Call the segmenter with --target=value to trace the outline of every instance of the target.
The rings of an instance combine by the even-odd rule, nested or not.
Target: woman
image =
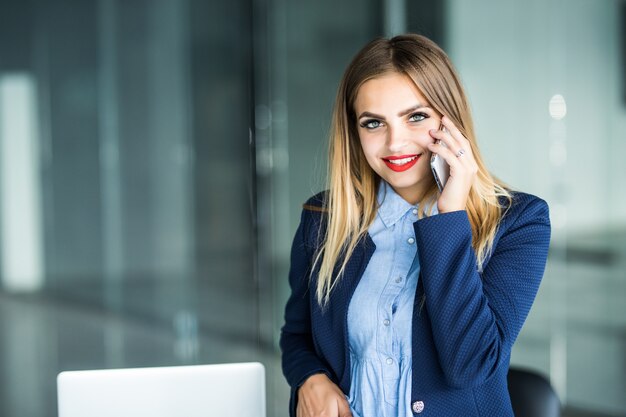
[[[548,205],[538,197],[511,191],[488,172],[477,148],[468,102],[458,77],[445,53],[429,39],[416,35],[405,35],[372,41],[361,50],[347,68],[337,93],[330,142],[328,191],[316,195],[306,202],[293,244],[289,279],[292,292],[287,304],[280,342],[284,374],[292,389],[290,415],[300,417],[327,416],[382,417],[415,415],[513,417],[506,381],[511,348],[529,312],[544,271],[550,236]],[[450,166],[450,177],[440,193],[430,169],[430,154],[437,153]]]

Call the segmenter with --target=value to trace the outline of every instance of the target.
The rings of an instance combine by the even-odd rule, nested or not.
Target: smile
[[[409,169],[416,164],[420,156],[421,155],[402,155],[400,156],[393,156],[382,158],[386,165],[391,169],[396,172],[401,172]]]

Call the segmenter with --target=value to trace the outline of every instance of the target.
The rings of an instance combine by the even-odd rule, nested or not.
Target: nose
[[[389,151],[394,152],[398,152],[402,150],[408,143],[409,133],[404,129],[400,126],[389,126],[388,130],[387,139],[387,144]]]

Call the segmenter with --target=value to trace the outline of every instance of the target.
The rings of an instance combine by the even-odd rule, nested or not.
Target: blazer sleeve
[[[301,221],[294,238],[291,251],[291,260],[289,278],[291,293],[285,308],[285,323],[281,329],[280,344],[282,355],[282,369],[288,383],[291,387],[291,394],[290,409],[295,416],[296,398],[296,391],[308,377],[317,373],[324,373],[331,377],[327,365],[315,354],[311,330],[310,302],[309,285],[312,260],[312,254],[307,245],[307,237],[309,232],[311,212],[304,209],[301,217]]]
[[[430,319],[434,342],[445,377],[449,385],[459,388],[470,388],[480,385],[490,378],[500,366],[506,366],[513,345],[528,314],[537,292],[545,269],[550,237],[550,223],[547,203],[534,196],[530,201],[525,201],[515,210],[516,214],[507,219],[506,229],[492,250],[492,256],[484,266],[482,274],[478,272],[474,251],[472,247],[472,232],[466,211],[445,213],[422,219],[415,223],[415,227],[426,305]]]

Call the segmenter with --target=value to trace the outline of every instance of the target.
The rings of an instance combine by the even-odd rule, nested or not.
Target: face
[[[367,81],[359,88],[354,106],[357,119],[357,127],[362,148],[369,165],[380,177],[389,183],[398,194],[411,204],[417,204],[424,194],[432,185],[434,180],[430,171],[430,152],[426,146],[434,141],[428,130],[440,128],[441,117],[428,103],[408,76],[397,73],[390,73]]]

